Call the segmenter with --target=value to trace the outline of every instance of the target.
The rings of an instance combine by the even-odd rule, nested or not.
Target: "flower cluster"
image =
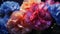
[[[8,29],[7,31],[6,24],[7,22],[10,17],[11,14],[13,14],[11,13],[20,9],[19,7],[20,7],[18,3],[16,2],[10,1],[6,1],[5,3],[4,1],[2,5],[1,3],[0,10],[0,34],[8,34]]]
[[[54,1],[53,0],[47,0],[46,2],[39,2],[39,3],[35,2],[36,0],[34,0],[34,2],[31,3],[31,2],[25,2],[25,3],[23,2],[23,4],[21,5],[21,9],[18,3],[12,1],[7,1],[2,4],[1,4],[1,7],[0,7],[0,23],[1,23],[1,30],[0,30],[2,32],[2,31],[5,31],[6,32],[7,30],[6,30],[6,26],[10,34],[26,34],[31,31],[32,29],[39,30],[41,31],[42,30],[48,29],[51,25],[52,24],[53,18],[56,20],[57,25],[60,25],[60,20],[59,19],[60,19],[60,4],[58,2],[57,3],[54,3]],[[52,3],[51,1],[53,1]],[[3,28],[2,26],[4,26]],[[5,29],[4,29],[5,26]],[[37,1],[39,1],[37,0]],[[52,18],[52,17],[54,17]],[[8,23],[6,24],[6,23]],[[8,21],[8,22],[7,21]]]
[[[52,18],[49,12],[48,13],[48,9],[44,2],[42,2],[38,4],[37,3],[33,3],[29,6],[31,7],[27,7],[23,10],[22,8],[20,11],[15,12],[12,14],[10,19],[8,20],[7,27],[11,34],[13,33],[16,34],[19,33],[17,34],[25,34],[33,29],[38,30],[44,30],[50,27],[50,26],[52,22]],[[27,4],[28,6],[30,5],[28,4]],[[16,32],[17,32],[17,33],[16,33]]]

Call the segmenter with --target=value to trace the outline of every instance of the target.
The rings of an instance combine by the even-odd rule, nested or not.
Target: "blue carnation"
[[[20,7],[18,3],[16,2],[10,1],[6,1],[5,3],[4,1],[2,5],[1,3],[0,12],[0,34],[8,34],[8,32],[6,26],[5,26],[7,22],[10,17],[11,14],[15,11],[19,11]]]
[[[51,13],[52,17],[56,20],[57,25],[60,25],[60,4],[54,4],[52,5],[48,8],[50,13]]]
[[[4,1],[2,5],[1,3],[1,9],[3,12],[4,10],[6,14],[12,11],[13,12],[19,10],[20,8],[19,4],[16,2],[10,1],[6,1],[5,3]]]

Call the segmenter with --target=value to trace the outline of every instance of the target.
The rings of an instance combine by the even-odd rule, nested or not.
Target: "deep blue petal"
[[[60,25],[60,4],[53,4],[53,5],[48,8],[48,9],[52,16],[56,21],[57,25]]]

